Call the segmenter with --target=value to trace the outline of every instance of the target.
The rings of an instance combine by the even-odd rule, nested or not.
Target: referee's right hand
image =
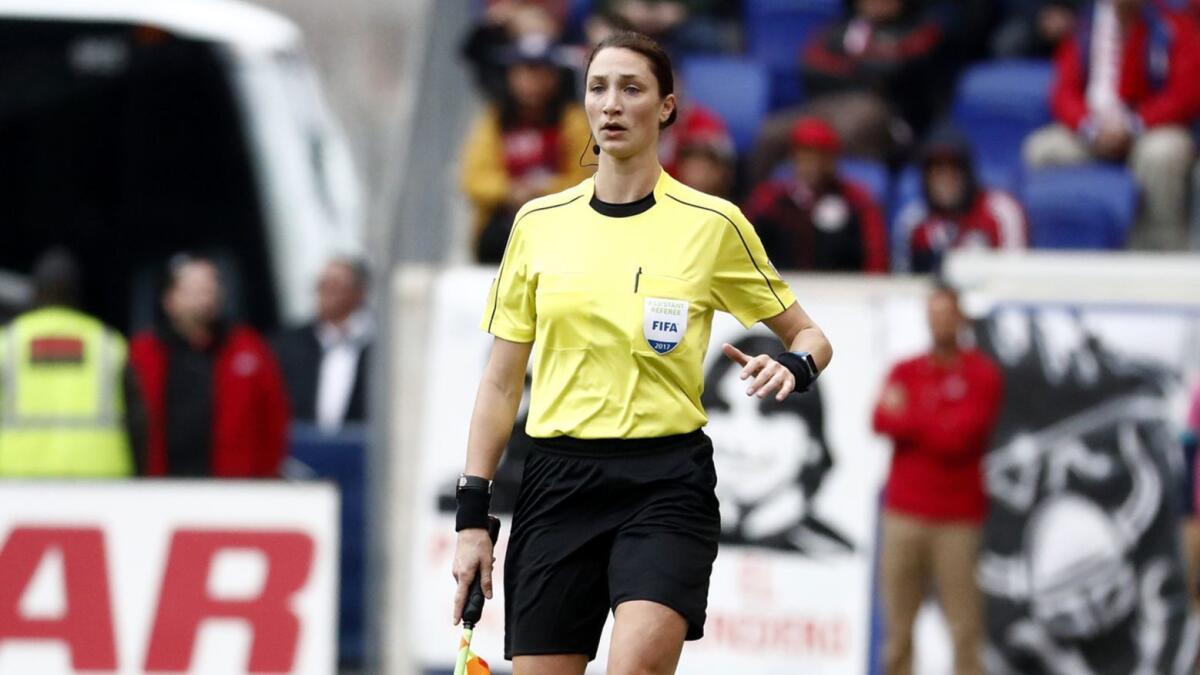
[[[492,599],[492,570],[495,559],[493,553],[493,544],[487,530],[482,528],[470,528],[461,530],[458,534],[456,549],[452,570],[453,576],[457,583],[453,612],[453,625],[460,623],[471,584],[478,572],[484,594],[487,599]]]

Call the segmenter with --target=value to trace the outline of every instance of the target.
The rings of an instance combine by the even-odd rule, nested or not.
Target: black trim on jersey
[[[493,301],[493,310],[488,325],[488,332],[491,333],[495,315],[498,307],[498,292],[509,247],[516,230],[521,221],[526,217],[534,213],[568,205],[580,198],[583,195],[578,195],[565,202],[548,206],[536,208],[528,211],[515,221],[511,229],[495,282],[494,296]]]
[[[619,218],[634,216],[645,212],[654,206],[656,202],[653,190],[644,197],[632,202],[622,203],[613,203],[602,201],[593,193],[589,205],[592,209],[604,216]]]
[[[773,295],[779,303],[785,312],[787,308],[777,294],[768,278],[758,265],[743,236],[736,224],[726,215],[714,209],[691,203],[680,199],[668,193],[667,196],[679,203],[696,208],[714,213],[725,219],[733,228],[738,235],[741,242],[756,271],[762,276],[764,281]]]

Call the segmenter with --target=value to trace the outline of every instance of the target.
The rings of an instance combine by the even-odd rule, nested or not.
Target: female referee
[[[808,386],[832,358],[831,346],[772,267],[752,226],[733,204],[681,185],[662,170],[657,158],[658,133],[676,118],[670,59],[652,39],[636,33],[617,33],[595,46],[585,72],[585,107],[599,162],[595,176],[568,190],[531,201],[519,210],[481,324],[495,338],[471,418],[465,470],[458,487],[455,623],[459,621],[469,582],[479,570],[485,595],[491,597],[493,550],[485,528],[491,482],[517,414],[528,360],[533,355],[533,379],[527,432],[533,441],[514,512],[505,567],[505,657],[514,661],[514,675],[581,674],[595,654],[609,610],[615,614],[608,673],[674,673],[684,641],[702,637],[710,575],[720,529],[711,444],[703,432],[702,370],[714,309],[729,312],[748,328],[760,320],[782,339],[787,352],[750,357],[726,343],[723,354],[740,365],[748,396],[783,398]]]

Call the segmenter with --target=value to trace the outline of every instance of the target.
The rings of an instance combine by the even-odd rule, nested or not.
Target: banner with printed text
[[[988,600],[988,668],[999,673],[1175,672],[1164,665],[1184,661],[1194,646],[1187,608],[1181,609],[1182,571],[1171,525],[1179,499],[1171,490],[1179,476],[1177,446],[1164,439],[1178,415],[1182,393],[1200,370],[1200,317],[1193,310],[999,305],[975,324],[975,340],[1007,374],[1006,407],[986,474],[988,489],[1001,506],[986,528],[981,583]],[[777,353],[780,342],[760,325],[748,332],[729,316],[717,314],[704,367],[707,432],[714,442],[723,533],[710,591],[705,638],[686,646],[678,672],[693,674],[802,672],[808,674],[863,675],[880,671],[871,661],[882,637],[872,621],[879,493],[889,464],[889,445],[871,431],[871,413],[883,379],[893,363],[928,348],[924,295],[910,284],[860,283],[809,292],[804,276],[788,279],[808,313],[820,324],[836,347],[835,361],[812,392],[775,405],[747,399],[736,369],[719,351],[725,341],[750,354]],[[419,435],[419,471],[410,485],[417,492],[416,557],[407,603],[417,662],[425,670],[450,669],[459,633],[449,622],[452,581],[454,482],[462,466],[474,394],[492,339],[477,327],[492,273],[480,270],[453,270],[440,274],[431,291],[428,361],[439,371],[421,382],[427,415]],[[475,651],[504,672],[502,570],[507,529],[529,441],[522,433],[527,396],[512,441],[498,472],[494,508],[505,522],[497,552],[496,594],[475,634]],[[1064,577],[1081,560],[1122,575],[1131,591],[1088,618],[1078,606],[1092,599]],[[919,618],[916,673],[950,675],[949,641],[939,613],[931,609]],[[1137,655],[1124,670],[1076,667],[1092,658],[1089,645],[1116,630]],[[1089,524],[1071,544],[1080,555],[1060,560],[1035,533],[1078,516]],[[1134,444],[1127,425],[1114,427],[1111,437],[1094,438],[1079,425],[1127,408],[1139,420]],[[1025,463],[1047,459],[1069,437],[1079,447],[1072,459],[1032,469]],[[1100,561],[1083,560],[1091,535],[1099,537]],[[607,632],[589,673],[604,673]],[[1012,481],[1006,474],[1017,465],[1036,473]],[[1041,602],[1032,590],[1051,587],[1060,591]],[[1150,408],[1162,427],[1145,427]]]
[[[338,494],[333,485],[160,480],[96,482],[0,482],[0,673],[58,675],[80,673],[233,675],[247,673],[292,673],[298,675],[333,675],[336,671],[336,596],[338,585]]]

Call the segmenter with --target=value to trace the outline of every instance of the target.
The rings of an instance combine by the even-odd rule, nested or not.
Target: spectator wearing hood
[[[1186,246],[1186,216],[1187,176],[1194,153],[1194,143],[1188,128],[1200,118],[1200,32],[1192,14],[1168,9],[1160,2],[1148,0],[1100,0],[1082,14],[1077,34],[1063,43],[1056,54],[1056,76],[1050,104],[1057,123],[1037,131],[1027,139],[1022,153],[1030,167],[1078,164],[1094,160],[1128,163],[1141,189],[1144,203],[1131,242],[1135,248],[1171,250]]]
[[[906,206],[898,217],[898,248],[894,262],[897,270],[924,273],[938,270],[947,251],[958,248],[1023,249],[1027,246],[1028,225],[1022,208],[1015,198],[1006,192],[981,186],[974,170],[971,153],[965,141],[955,134],[943,134],[934,138],[924,149],[920,165],[922,192],[921,199]]]
[[[590,130],[582,107],[569,99],[560,84],[559,48],[540,39],[527,39],[506,52],[506,89],[500,103],[488,106],[476,120],[463,149],[461,182],[464,192],[475,208],[475,254],[479,262],[498,263],[502,256],[515,213],[520,206],[531,199],[565,189],[582,181],[591,174],[591,168],[580,166],[580,153],[589,146]]]
[[[754,188],[745,211],[747,218],[753,223],[771,260],[780,269],[800,270],[884,273],[888,269],[886,229],[880,210],[866,189],[839,176],[837,166],[841,143],[838,135],[831,125],[817,117],[803,117],[794,124],[791,135],[793,174],[787,178],[769,180]]]

